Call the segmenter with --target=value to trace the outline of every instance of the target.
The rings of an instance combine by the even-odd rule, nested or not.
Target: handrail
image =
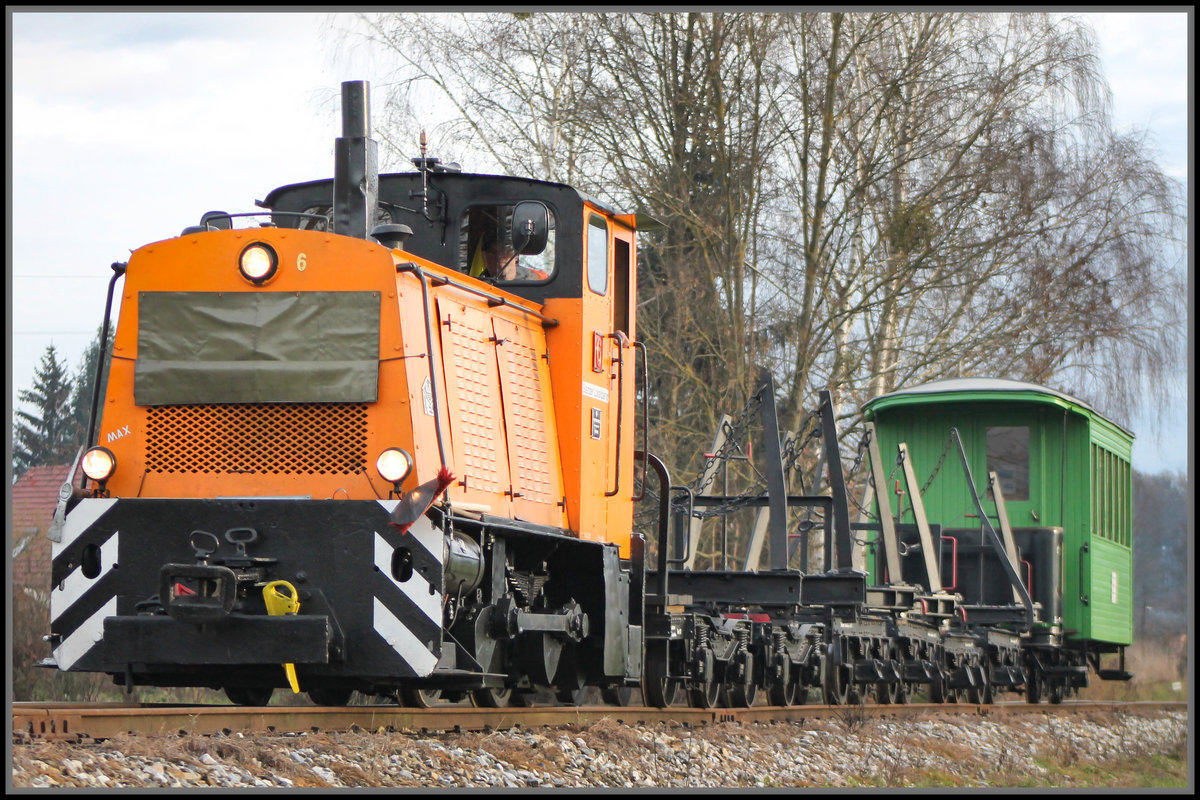
[[[559,323],[558,319],[550,318],[525,306],[513,302],[507,298],[441,275],[430,276],[430,282],[437,281],[436,286],[449,285],[484,298],[488,301],[489,307],[505,306],[523,312],[540,320],[544,328],[556,327]],[[396,273],[415,272],[424,275],[424,271],[415,262],[404,262],[396,265]]]
[[[87,435],[84,445],[84,449],[93,446],[95,442],[98,409],[107,352],[107,340],[110,328],[111,311],[116,281],[126,273],[128,263],[120,262],[114,262],[110,266],[114,274],[110,280],[108,288],[104,317],[99,345],[99,352],[94,381],[91,406]],[[81,476],[81,488],[86,488],[87,482],[86,473]],[[71,481],[72,475],[67,475],[66,483]]]
[[[640,349],[642,353],[643,421],[642,427],[643,435],[643,444],[640,452],[646,452],[648,444],[648,401],[649,393],[647,361],[648,355],[645,344],[639,340],[632,343],[634,347]],[[646,465],[645,459],[642,460],[641,491],[632,498],[635,502],[643,499],[645,491]]]
[[[425,272],[415,263],[410,263],[404,266],[411,267],[403,272],[412,272],[421,285],[422,297],[422,306],[425,317],[425,327],[426,333],[431,400],[434,414],[434,427],[438,444],[440,461],[443,466],[447,466],[447,457],[442,434],[442,421],[439,413],[437,388],[438,384],[433,356],[434,350],[432,332],[434,327],[430,318],[429,295]],[[402,271],[399,264],[396,269],[398,273]]]
[[[628,343],[628,339],[623,332],[618,331],[608,334],[606,338],[611,338],[617,340],[617,355],[614,361],[618,366],[616,438],[616,453],[614,475],[615,484],[612,490],[605,492],[605,497],[611,497],[618,494],[620,481],[621,443],[621,434],[623,410],[623,379],[624,369],[623,346]]]
[[[696,498],[693,490],[687,486],[675,486],[670,488],[669,493],[677,491],[685,493],[687,500],[687,511],[686,518],[691,518],[694,512]],[[691,545],[690,538],[685,538],[684,554],[674,559],[668,558],[667,561],[670,564],[683,564],[689,562],[691,555]],[[674,507],[674,500],[670,504]]]
[[[669,523],[671,510],[670,487],[670,477],[665,465],[657,456],[643,450],[635,452],[635,459],[639,458],[654,470],[659,480],[658,558],[658,570],[660,577],[660,590],[664,596],[667,592],[669,573],[667,559],[667,551],[669,539]]]

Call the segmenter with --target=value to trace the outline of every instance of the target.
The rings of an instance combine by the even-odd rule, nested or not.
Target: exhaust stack
[[[374,227],[378,198],[379,181],[376,142],[370,138],[369,105],[369,84],[365,81],[348,81],[342,83],[342,112],[343,134],[336,140],[335,149],[333,228],[335,233],[368,240],[370,231]]]

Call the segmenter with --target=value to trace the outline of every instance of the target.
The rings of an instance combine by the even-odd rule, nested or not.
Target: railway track
[[[1033,705],[1022,702],[987,704],[936,704],[770,707],[704,709],[596,706],[535,706],[526,708],[482,709],[465,705],[423,709],[381,705],[333,707],[287,706],[255,708],[221,705],[187,706],[156,704],[98,704],[19,702],[12,705],[14,743],[38,740],[100,740],[127,733],[146,736],[231,734],[237,732],[293,733],[362,730],[437,732],[541,728],[575,724],[586,725],[610,718],[633,726],[665,722],[699,725],[727,722],[752,723],[779,723],[825,718],[844,718],[852,715],[867,718],[925,717],[950,714],[988,716],[1021,715],[1069,715],[1102,712],[1129,714],[1188,709],[1186,702],[1146,702],[1077,701],[1054,705]]]

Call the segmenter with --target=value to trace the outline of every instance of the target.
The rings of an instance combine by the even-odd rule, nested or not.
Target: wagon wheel
[[[689,688],[688,692],[689,704],[695,708],[710,709],[716,707],[719,701],[728,700],[728,694],[722,691],[722,684],[710,676],[708,679]]]
[[[751,680],[750,682],[731,685],[728,688],[728,696],[731,707],[749,708],[753,706],[757,700],[758,690],[757,684]]]
[[[826,705],[845,705],[857,701],[851,699],[856,696],[852,689],[852,683],[849,679],[849,668],[833,662],[830,657],[825,663],[825,673],[823,686]]]
[[[797,682],[790,680],[783,684],[772,685],[768,691],[768,700],[771,705],[787,707],[803,703],[797,701],[799,690]]]
[[[804,684],[804,679],[803,670],[798,668],[794,670],[791,685],[795,687],[795,691],[793,701],[794,705],[804,705],[809,701],[810,695],[809,687]]]
[[[943,674],[944,679],[943,684],[943,692],[944,702],[949,703],[958,703],[963,695],[963,688],[952,688],[949,683],[954,672],[959,666],[958,658],[955,658],[948,663],[946,671]]]
[[[966,689],[966,699],[969,704],[980,704],[984,702],[984,698],[989,690],[986,685],[988,682],[988,674],[986,668],[980,668],[977,663],[968,668],[977,673],[976,677],[981,679]]]
[[[946,702],[946,677],[942,670],[935,665],[934,673],[928,687],[928,695],[930,703],[939,704]]]
[[[905,680],[904,675],[904,659],[902,656],[906,653],[911,655],[912,651],[907,649],[903,651],[894,648],[891,652],[891,657],[895,670],[899,676],[899,680],[895,685],[894,698],[894,702],[902,705],[910,703],[913,690],[913,684]]]
[[[1033,704],[1037,704],[1041,702],[1045,695],[1045,687],[1038,675],[1036,668],[1031,667],[1026,674],[1025,683],[1025,695],[1027,703]]]
[[[274,687],[225,687],[224,691],[231,702],[237,705],[248,706],[267,706],[274,692]]]
[[[1049,683],[1049,704],[1061,704],[1065,699],[1067,687],[1065,681],[1060,680],[1056,680]]]
[[[314,688],[307,691],[308,696],[313,703],[320,706],[348,706],[354,690],[350,689],[332,688],[322,687],[324,688]]]
[[[667,646],[665,642],[661,646],[647,647],[643,677],[643,694],[647,705],[658,708],[666,708],[673,704],[679,685],[677,680],[669,677]]]
[[[772,683],[768,690],[768,700],[771,705],[787,707],[797,704],[797,696],[799,689],[799,670],[793,668],[789,659],[783,656],[780,661],[780,680]]]
[[[994,704],[994,689],[991,676],[991,665],[985,661],[982,668],[983,678],[983,684],[981,693],[982,697],[982,704]]]
[[[696,681],[688,688],[688,702],[693,707],[707,709],[713,708],[720,704],[728,707],[728,696],[724,689],[723,682],[719,677],[714,653],[710,646],[705,646],[698,654],[704,662],[702,671],[705,677],[703,681]]]
[[[631,700],[633,689],[628,686],[604,686],[600,691],[602,700],[607,704],[621,707],[625,707],[629,706]]]
[[[403,705],[412,708],[431,708],[443,697],[440,689],[425,689],[417,687],[405,687],[400,690],[399,696]]]

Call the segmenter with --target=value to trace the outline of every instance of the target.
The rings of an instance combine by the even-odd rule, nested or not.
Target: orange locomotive
[[[53,533],[52,659],[60,669],[108,671],[119,684],[221,686],[237,703],[266,703],[274,689],[290,685],[322,702],[344,701],[354,689],[426,702],[435,690],[469,694],[491,706],[542,685],[568,697],[589,683],[620,699],[640,678],[641,541],[631,534],[634,480],[636,239],[634,220],[557,183],[464,173],[423,155],[414,173],[378,175],[368,132],[365,83],[346,83],[335,179],[278,188],[259,204],[269,211],[246,228],[240,216],[213,212],[182,235],[137,249],[126,266],[110,376],[92,448],[83,457],[89,484],[64,492]]]

